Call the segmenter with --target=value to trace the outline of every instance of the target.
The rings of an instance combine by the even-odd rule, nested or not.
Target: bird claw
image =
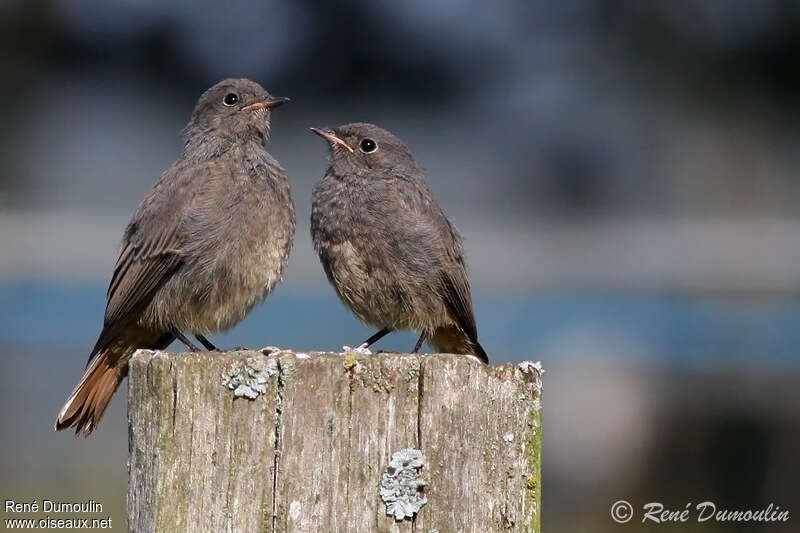
[[[362,345],[355,348],[352,348],[348,346],[343,346],[342,349],[345,352],[353,352],[358,353],[362,355],[374,355],[366,346]]]

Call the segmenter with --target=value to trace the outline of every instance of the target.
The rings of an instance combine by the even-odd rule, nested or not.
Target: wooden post
[[[541,371],[534,365],[486,366],[467,356],[387,354],[304,354],[268,349],[222,353],[174,354],[141,350],[131,359],[129,387],[129,468],[128,519],[131,532],[439,532],[540,532]]]

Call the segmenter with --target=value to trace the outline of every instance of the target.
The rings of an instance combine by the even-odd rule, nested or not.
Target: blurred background
[[[78,378],[102,323],[105,292],[124,225],[144,194],[181,152],[183,127],[200,92],[225,76],[250,77],[293,102],[275,113],[270,150],[288,170],[298,215],[297,235],[284,283],[241,326],[211,339],[221,347],[275,345],[307,350],[334,350],[372,334],[345,310],[328,286],[309,239],[310,192],[325,170],[327,146],[307,128],[370,120],[401,136],[427,171],[431,189],[465,236],[481,341],[495,363],[542,360],[544,367],[544,531],[552,532],[639,530],[642,524],[616,525],[608,515],[611,503],[624,498],[637,507],[655,500],[674,510],[709,499],[719,508],[758,509],[772,503],[792,512],[790,524],[748,524],[747,531],[790,529],[799,520],[800,420],[800,4],[775,0],[657,2],[580,0],[469,3],[447,0],[214,3],[113,0],[22,3],[0,0],[2,126],[0,130],[0,490],[3,499],[96,499],[105,505],[119,528],[124,521],[127,444],[124,384],[97,432],[86,441],[50,429],[57,411]],[[396,334],[382,340],[377,349],[408,351],[415,337]],[[723,531],[723,524],[689,522],[681,531]]]

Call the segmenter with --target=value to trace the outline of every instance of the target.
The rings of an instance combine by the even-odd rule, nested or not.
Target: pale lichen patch
[[[425,483],[419,476],[419,470],[424,464],[424,459],[421,451],[417,449],[407,448],[394,453],[389,464],[383,474],[380,487],[380,496],[386,506],[386,513],[399,521],[408,518],[412,518],[427,502],[427,498],[421,493]]]
[[[534,386],[534,407],[537,411],[541,409],[541,399],[540,401],[542,390],[542,377],[545,372],[545,370],[542,365],[541,361],[532,362],[530,361],[522,361],[517,366],[531,383],[532,382]]]
[[[233,391],[234,397],[244,397],[252,400],[262,394],[266,393],[271,377],[279,374],[279,368],[276,359],[272,358],[251,357],[245,360],[237,360],[222,372],[222,385]]]
[[[289,509],[289,515],[292,521],[296,521],[299,517],[301,512],[302,506],[300,502],[296,500],[291,502]]]

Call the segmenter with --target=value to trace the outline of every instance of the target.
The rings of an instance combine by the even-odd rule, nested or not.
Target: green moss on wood
[[[529,400],[534,404],[530,409],[526,431],[524,452],[527,459],[528,475],[525,486],[525,504],[528,509],[532,508],[529,532],[541,533],[541,518],[540,514],[541,502],[541,448],[542,444],[541,431],[541,410],[537,391],[535,397]]]
[[[345,370],[349,371],[355,367],[358,363],[358,353],[350,351],[345,353],[344,361],[343,365]]]

